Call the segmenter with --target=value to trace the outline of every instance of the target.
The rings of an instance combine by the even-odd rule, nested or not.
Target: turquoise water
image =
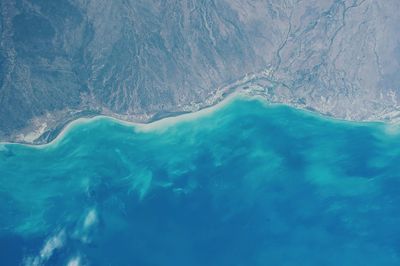
[[[268,106],[255,99],[235,99],[214,111],[176,122],[158,122],[150,126],[128,126],[104,117],[73,125],[62,138],[49,145],[36,147],[7,144],[0,145],[0,265],[134,265],[400,265],[400,135],[396,127],[383,124],[362,124],[334,121],[282,106]]]

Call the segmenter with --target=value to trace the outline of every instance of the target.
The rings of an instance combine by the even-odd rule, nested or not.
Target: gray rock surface
[[[261,95],[270,101],[288,104],[344,119],[397,121],[399,115],[400,67],[400,0],[208,0],[28,0],[3,0],[0,4],[0,29],[1,33],[0,52],[0,141],[48,142],[62,126],[77,117],[104,114],[132,121],[146,121],[184,111],[193,111],[219,101],[228,91],[241,90],[249,94]]]

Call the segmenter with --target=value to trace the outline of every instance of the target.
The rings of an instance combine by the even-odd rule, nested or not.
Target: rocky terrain
[[[35,143],[47,142],[68,122],[79,117],[103,114],[131,121],[147,122],[164,116],[187,111],[193,111],[221,100],[230,91],[241,90],[246,93],[261,95],[272,102],[284,103],[344,119],[395,121],[399,118],[400,66],[400,1],[396,0],[208,0],[2,0],[0,6],[0,140]]]

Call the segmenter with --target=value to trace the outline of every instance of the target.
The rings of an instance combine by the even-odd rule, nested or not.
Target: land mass
[[[1,39],[0,46],[0,141],[35,143],[50,142],[67,123],[78,118],[105,115],[132,122],[150,122],[166,116],[195,111],[217,103],[234,91],[261,96],[272,103],[282,103],[314,111],[337,118],[361,121],[397,121],[400,116],[399,94],[400,90],[400,19],[398,13],[400,2],[396,0],[379,1],[367,0],[309,0],[305,1],[257,0],[185,1],[103,0],[28,0],[1,1],[0,20]]]

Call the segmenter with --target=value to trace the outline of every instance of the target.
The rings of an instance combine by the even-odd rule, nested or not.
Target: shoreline
[[[4,142],[0,141],[0,147],[6,145],[18,145],[41,149],[56,144],[72,129],[77,126],[101,119],[107,119],[119,124],[122,125],[135,128],[139,132],[147,132],[161,128],[166,128],[170,125],[195,119],[198,117],[211,114],[227,105],[233,101],[240,99],[243,100],[255,100],[260,102],[267,107],[288,107],[306,113],[307,115],[326,120],[330,122],[351,124],[357,126],[379,125],[386,129],[387,127],[387,134],[396,134],[396,132],[400,132],[400,123],[394,123],[382,121],[360,121],[338,118],[324,114],[315,110],[311,110],[290,104],[284,103],[277,103],[269,102],[267,99],[260,95],[251,95],[244,93],[241,91],[234,91],[224,96],[226,97],[210,105],[206,105],[195,111],[180,112],[167,114],[158,119],[151,119],[147,122],[135,122],[126,120],[108,115],[102,114],[95,115],[88,117],[79,117],[68,122],[63,126],[48,133],[49,134],[55,134],[55,137],[49,141],[44,143],[30,143],[6,141]],[[41,135],[38,139],[42,137]]]
[[[228,104],[232,101],[239,98],[253,98],[253,97],[241,94],[236,92],[232,92],[221,100],[212,105],[208,105],[193,112],[189,112],[177,113],[176,115],[166,116],[156,120],[151,120],[148,122],[134,122],[121,119],[112,116],[101,114],[88,117],[80,117],[67,123],[61,128],[56,136],[48,142],[44,143],[35,143],[13,142],[8,141],[2,142],[0,140],[0,147],[6,145],[18,145],[41,149],[56,144],[74,127],[94,121],[103,119],[107,119],[124,126],[132,127],[141,132],[146,132],[184,121],[188,121],[204,115],[211,114],[221,108]]]

